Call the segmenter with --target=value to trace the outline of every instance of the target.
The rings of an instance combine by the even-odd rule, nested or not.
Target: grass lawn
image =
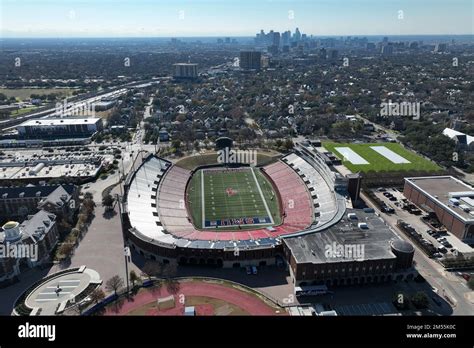
[[[343,159],[343,155],[336,150],[337,147],[349,147],[368,162],[370,164],[365,164],[355,165],[348,161],[343,160],[343,164],[353,172],[384,171],[439,171],[443,169],[435,163],[425,159],[418,155],[406,149],[397,143],[381,143],[361,144],[326,142],[322,144],[327,150],[332,152],[341,159]],[[374,150],[370,148],[372,146],[384,146],[411,162],[409,163],[397,164],[391,161]]]
[[[235,230],[240,225],[241,229],[281,224],[277,197],[271,185],[257,168],[242,167],[228,170],[224,168],[220,169],[200,170],[193,175],[188,190],[188,202],[194,225],[198,228],[206,228],[215,229],[217,225],[221,229],[231,228]]]
[[[14,97],[22,101],[24,101],[30,98],[31,94],[43,95],[47,94],[51,94],[53,93],[61,95],[61,97],[67,97],[72,95],[74,89],[70,88],[18,88],[14,89],[8,88],[0,88],[0,93],[4,94],[9,98]]]
[[[32,111],[38,108],[36,107],[26,107],[28,108],[23,108],[15,110],[11,112],[11,116],[14,117],[22,115]]]

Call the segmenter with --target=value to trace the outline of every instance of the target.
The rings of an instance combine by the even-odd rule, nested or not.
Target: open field
[[[257,168],[241,167],[243,168],[229,169],[222,168],[200,170],[193,175],[187,193],[189,206],[194,225],[198,228],[247,228],[257,226],[267,226],[281,223],[277,196],[270,184]]]
[[[48,94],[58,94],[62,97],[67,97],[72,95],[74,89],[68,88],[20,88],[16,89],[0,88],[0,93],[4,94],[8,97],[14,97],[22,101],[26,100],[30,98],[31,94],[43,95]]]
[[[382,143],[360,144],[353,144],[329,142],[324,142],[323,147],[332,152],[338,157],[343,160],[344,165],[353,172],[384,171],[438,171],[443,170],[438,165],[404,148],[400,144],[394,143]],[[352,164],[349,159],[346,153],[346,161],[344,158],[344,153],[339,152],[336,148],[348,148],[364,159],[369,164]],[[394,163],[395,158],[391,160],[380,153],[380,145],[408,161],[410,163]],[[376,147],[378,151],[370,147]],[[389,153],[390,151],[384,151]]]
[[[29,112],[33,111],[38,108],[36,107],[26,107],[28,108],[23,108],[12,111],[10,115],[13,117],[18,116],[20,116]]]

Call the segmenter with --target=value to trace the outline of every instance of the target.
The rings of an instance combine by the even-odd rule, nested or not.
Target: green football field
[[[374,171],[378,172],[383,171],[427,171],[429,172],[442,170],[437,164],[426,159],[406,149],[398,143],[381,143],[359,144],[346,143],[324,142],[323,145],[325,149],[334,153],[339,158],[343,160],[344,165],[353,172],[363,172]],[[384,146],[410,162],[411,163],[394,163],[382,155],[372,149],[371,146]],[[339,147],[347,147],[351,149],[368,162],[370,164],[354,164],[349,161],[343,159],[343,155],[336,150]]]
[[[233,229],[238,228],[243,229],[274,225],[280,223],[278,200],[272,186],[258,169],[252,168],[245,168],[223,169],[202,169],[197,171],[192,178],[187,192],[188,202],[194,224],[197,228],[212,229]]]

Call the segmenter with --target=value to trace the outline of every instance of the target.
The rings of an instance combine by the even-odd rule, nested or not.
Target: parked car
[[[452,244],[446,241],[445,241],[441,243],[443,245],[447,248],[452,248]]]
[[[438,247],[437,249],[439,252],[444,254],[447,253],[447,249],[444,247]]]
[[[247,275],[251,275],[252,274],[252,270],[250,266],[246,266],[246,269]]]
[[[433,296],[432,299],[435,304],[441,307],[442,305],[442,303],[437,297]]]
[[[257,272],[257,267],[255,266],[251,266],[252,268],[252,273],[253,275],[257,275],[258,271]]]

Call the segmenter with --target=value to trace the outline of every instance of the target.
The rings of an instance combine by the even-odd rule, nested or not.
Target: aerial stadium
[[[299,273],[302,282],[308,283],[308,275],[300,269],[308,264],[313,264],[321,258],[316,258],[313,249],[301,254],[305,244],[317,243],[321,245],[319,252],[324,253],[324,245],[336,242],[349,243],[360,238],[367,238],[378,233],[380,225],[376,221],[367,229],[359,231],[358,224],[353,222],[354,211],[350,210],[351,219],[347,220],[344,215],[351,206],[348,194],[348,179],[332,170],[318,153],[298,144],[291,153],[283,154],[263,163],[221,163],[213,161],[193,161],[199,164],[190,168],[150,154],[145,154],[137,159],[133,170],[126,179],[122,209],[122,218],[125,237],[132,248],[147,259],[168,263],[214,267],[243,267],[251,265],[260,266],[289,263],[295,284]],[[394,263],[397,256],[392,253],[391,242],[398,237],[390,231],[386,232],[375,248],[366,253],[364,260],[345,259],[344,262],[371,263],[381,255]],[[334,234],[328,233],[333,226],[342,230]],[[350,233],[343,234],[350,224],[354,225]],[[384,272],[396,271],[390,265]],[[364,214],[359,215],[368,221]]]

